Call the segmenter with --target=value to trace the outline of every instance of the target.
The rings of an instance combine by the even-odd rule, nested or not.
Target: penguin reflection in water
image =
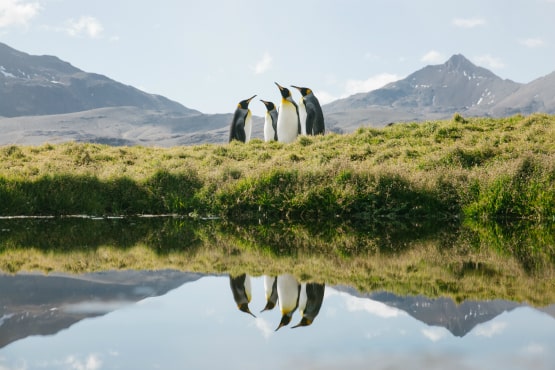
[[[279,306],[282,314],[281,321],[275,331],[279,330],[280,328],[289,324],[292,318],[294,311],[298,308],[300,290],[301,286],[294,276],[290,274],[285,274],[277,276],[277,290]]]
[[[252,117],[251,112],[248,106],[250,102],[257,95],[254,95],[250,98],[246,99],[239,102],[235,111],[233,119],[231,123],[230,128],[229,142],[236,140],[246,143],[250,140],[252,128]]]
[[[240,311],[244,312],[256,317],[250,310],[248,306],[251,300],[252,295],[251,282],[251,277],[246,274],[242,274],[236,277],[229,276],[230,280],[230,285],[233,295],[235,301]]]
[[[299,311],[302,317],[299,323],[291,328],[311,325],[315,318],[317,316],[322,305],[326,285],[317,283],[302,283],[299,300]]]
[[[266,304],[264,308],[261,312],[272,310],[275,306],[278,300],[277,285],[277,277],[273,276],[264,276],[264,284],[266,300]]]
[[[317,135],[325,133],[325,126],[323,112],[318,100],[311,89],[306,87],[300,87],[292,85],[292,87],[298,90],[302,96],[299,103],[299,115],[302,135]]]

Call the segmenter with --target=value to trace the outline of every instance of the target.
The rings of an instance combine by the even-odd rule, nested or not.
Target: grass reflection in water
[[[289,272],[301,282],[324,282],[332,285],[343,284],[355,287],[362,292],[386,290],[402,294],[451,297],[458,302],[468,299],[508,299],[540,306],[555,302],[555,228],[553,224],[489,224],[473,223],[443,226],[397,222],[368,224],[332,223],[325,225],[277,223],[249,225],[230,223],[216,220],[202,221],[176,217],[104,219],[68,217],[36,219],[0,219],[0,270],[12,273],[20,271],[51,271],[77,273],[117,269],[160,269],[171,268],[194,272],[263,275],[276,276]]]

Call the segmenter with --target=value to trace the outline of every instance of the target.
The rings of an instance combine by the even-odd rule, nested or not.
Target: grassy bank
[[[33,147],[9,146],[0,148],[0,215],[54,215],[67,214],[118,215],[175,213],[180,214],[215,215],[228,219],[285,219],[308,220],[330,218],[367,220],[386,219],[458,219],[464,216],[476,219],[520,218],[541,221],[555,218],[555,116],[538,114],[525,117],[520,115],[502,119],[454,117],[450,120],[420,123],[398,124],[382,129],[362,128],[349,135],[330,134],[320,137],[301,137],[293,144],[270,143],[254,140],[247,144],[239,143],[168,148],[122,147],[73,143]]]

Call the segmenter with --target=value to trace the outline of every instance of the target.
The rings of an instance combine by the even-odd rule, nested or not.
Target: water
[[[239,310],[232,294],[229,275],[210,275],[165,270],[161,271],[117,271],[77,275],[44,275],[24,274],[0,276],[1,297],[0,302],[0,369],[212,369],[231,368],[254,369],[405,369],[409,368],[444,369],[553,369],[555,362],[555,304],[539,309],[521,303],[503,300],[454,302],[448,298],[427,298],[423,296],[402,296],[381,291],[363,294],[348,286],[326,286],[321,307],[311,326],[292,328],[301,318],[299,310],[295,310],[290,324],[275,331],[282,317],[278,303],[273,310],[260,312],[266,304],[263,276],[251,277],[252,295],[249,307],[255,317]]]
[[[238,225],[213,220],[198,222],[178,217],[105,219],[82,216],[65,218],[0,218],[0,271],[0,309],[0,369],[219,369],[223,368],[266,369],[555,369],[555,225],[474,225],[470,227],[399,223],[367,225],[337,224],[290,225],[282,224]],[[283,283],[294,274],[297,278],[288,281],[290,290],[283,289],[274,309],[260,312],[267,304],[264,274],[278,270]],[[289,295],[292,299],[292,318],[278,330]],[[245,279],[251,283],[251,300],[241,298],[240,289]],[[296,327],[302,320],[302,310],[311,325]],[[239,309],[238,305],[247,303],[250,314]]]

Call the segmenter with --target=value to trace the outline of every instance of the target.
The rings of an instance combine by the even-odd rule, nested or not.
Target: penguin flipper
[[[313,135],[324,134],[325,132],[325,127],[323,114],[322,109],[317,99],[313,95],[311,99],[306,99],[307,121],[307,134]],[[311,128],[311,132],[308,129],[309,124]],[[311,117],[309,122],[309,116]]]
[[[235,139],[240,141],[244,143],[246,141],[245,124],[245,119],[241,117],[240,119],[239,117],[235,123]]]
[[[305,122],[306,128],[306,134],[309,135],[313,135],[313,126],[316,115],[314,109],[309,105],[307,105],[306,108],[307,115],[306,118],[306,124]]]

